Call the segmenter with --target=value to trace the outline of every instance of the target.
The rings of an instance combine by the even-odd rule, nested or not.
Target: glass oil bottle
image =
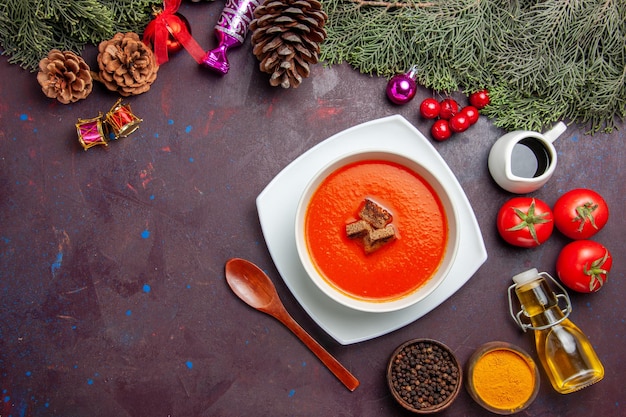
[[[604,375],[604,368],[587,337],[568,317],[571,311],[571,303],[566,291],[557,281],[545,272],[539,273],[537,269],[532,269],[512,277],[515,283],[509,287],[509,304],[511,316],[524,331],[528,329],[534,330],[537,353],[541,363],[554,389],[561,394],[567,394],[581,389],[601,380]],[[516,315],[513,310],[513,290],[521,306],[521,310]],[[548,280],[552,281],[563,293],[555,295],[550,286]],[[559,303],[560,298],[565,301],[567,307],[561,308]]]

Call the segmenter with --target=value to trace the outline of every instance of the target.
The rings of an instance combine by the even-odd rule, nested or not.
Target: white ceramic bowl
[[[340,157],[319,170],[309,182],[302,193],[296,212],[295,227],[295,238],[298,255],[305,270],[313,282],[326,296],[347,307],[357,310],[369,312],[387,312],[399,310],[410,306],[422,300],[434,291],[446,278],[454,261],[459,243],[458,215],[450,197],[450,192],[447,184],[441,182],[427,169],[418,162],[405,156],[387,151],[373,150],[360,150]],[[371,300],[353,297],[346,294],[327,281],[320,273],[311,258],[305,234],[305,219],[310,200],[322,182],[332,173],[343,166],[356,162],[370,160],[379,160],[397,163],[416,173],[430,185],[436,193],[440,200],[447,218],[448,232],[448,237],[444,255],[439,267],[427,282],[411,293],[402,297],[388,300]],[[414,260],[419,263],[419,258]]]

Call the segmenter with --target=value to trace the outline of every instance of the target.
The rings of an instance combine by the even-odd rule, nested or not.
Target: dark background
[[[403,106],[392,105],[384,95],[387,80],[358,73],[347,65],[317,66],[297,90],[270,88],[267,75],[260,73],[248,43],[230,53],[231,72],[222,78],[199,67],[183,50],[160,68],[157,79],[149,92],[126,100],[143,123],[131,137],[84,152],[77,141],[75,125],[78,118],[90,118],[109,110],[119,97],[97,84],[89,98],[68,106],[44,97],[34,75],[0,58],[0,345],[1,416],[384,416],[407,415],[391,398],[383,376],[390,353],[404,341],[418,337],[436,338],[451,347],[463,363],[484,342],[499,340],[517,344],[536,358],[532,335],[518,329],[508,314],[507,291],[511,276],[532,267],[553,274],[557,253],[569,240],[557,232],[540,248],[525,250],[506,245],[497,234],[494,220],[500,204],[514,196],[498,188],[487,171],[487,157],[491,144],[503,133],[483,117],[469,130],[435,146],[456,175],[469,198],[481,227],[489,258],[468,283],[431,313],[402,329],[370,341],[344,346],[331,339],[304,313],[278,275],[263,240],[254,199],[285,166],[314,145],[352,125],[399,113],[428,136],[429,123],[418,118],[419,101],[434,94],[421,88],[413,102]],[[625,416],[624,372],[624,255],[625,158],[623,122],[618,132],[589,136],[573,124],[556,142],[559,160],[554,177],[533,195],[552,205],[563,192],[576,187],[593,188],[604,196],[612,210],[608,226],[593,238],[611,249],[615,261],[608,284],[597,294],[572,294],[572,319],[589,336],[607,370],[603,382],[565,397],[553,391],[544,375],[537,399],[521,416]],[[353,394],[344,388],[292,334],[275,320],[246,306],[231,293],[224,280],[224,264],[230,257],[243,257],[256,263],[270,274],[288,310],[310,333],[360,379],[361,385]],[[180,11],[190,21],[194,37],[207,50],[216,46],[212,31],[222,7],[221,3],[183,4]],[[442,416],[486,416],[463,389],[453,405]],[[96,48],[88,48],[83,55],[91,67],[96,68]],[[466,103],[464,95],[455,92],[458,102]]]

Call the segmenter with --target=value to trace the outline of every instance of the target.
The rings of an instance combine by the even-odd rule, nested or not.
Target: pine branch
[[[359,7],[373,7],[396,8],[402,8],[409,7],[407,8],[425,7],[429,7],[434,5],[434,3],[427,2],[429,3],[404,2],[400,1],[396,2],[381,1],[373,0],[348,0],[354,3]]]
[[[54,30],[48,23],[39,19],[36,8],[32,7],[29,2],[18,2],[15,4],[3,3],[0,7],[0,44],[4,49],[3,54],[12,55],[8,62],[23,65],[27,64],[31,61],[30,57],[32,53],[43,56],[49,52],[44,45],[53,41],[54,37]]]
[[[322,60],[331,64],[345,61],[364,73],[386,76],[405,71],[416,63],[420,67],[419,82],[426,87],[445,92],[461,89],[469,92],[489,87],[493,102],[485,111],[497,125],[509,129],[530,129],[541,130],[557,120],[568,119],[588,126],[590,131],[611,130],[615,125],[615,120],[626,118],[626,3],[618,0],[535,1],[461,0],[387,2],[376,0],[323,0],[324,6],[329,16],[327,27],[328,37],[322,48]]]
[[[100,0],[101,3],[109,8],[112,15],[116,17],[114,21],[114,32],[134,32],[141,34],[146,26],[152,18],[153,7],[157,6],[162,7],[164,1],[146,0]]]
[[[151,18],[152,5],[161,5],[163,0],[75,0],[68,2],[61,0],[3,0],[0,4],[0,45],[3,49],[2,54],[9,56],[9,62],[35,72],[40,60],[53,48],[79,53],[86,44],[97,44],[101,41],[110,38],[118,31],[127,32],[131,31],[141,33]]]

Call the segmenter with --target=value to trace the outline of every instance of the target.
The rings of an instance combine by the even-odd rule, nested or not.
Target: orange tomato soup
[[[406,296],[419,288],[431,278],[438,268],[444,256],[448,235],[447,219],[440,200],[431,186],[420,176],[402,165],[393,162],[378,160],[368,160],[349,164],[330,174],[321,184],[312,197],[307,210],[305,222],[305,235],[309,252],[318,271],[334,287],[353,298],[375,301],[388,301]],[[346,233],[346,225],[358,219],[358,212],[365,198],[370,198],[388,210],[393,215],[392,224],[396,231],[396,238],[371,254],[366,254],[358,239],[350,239]]]

